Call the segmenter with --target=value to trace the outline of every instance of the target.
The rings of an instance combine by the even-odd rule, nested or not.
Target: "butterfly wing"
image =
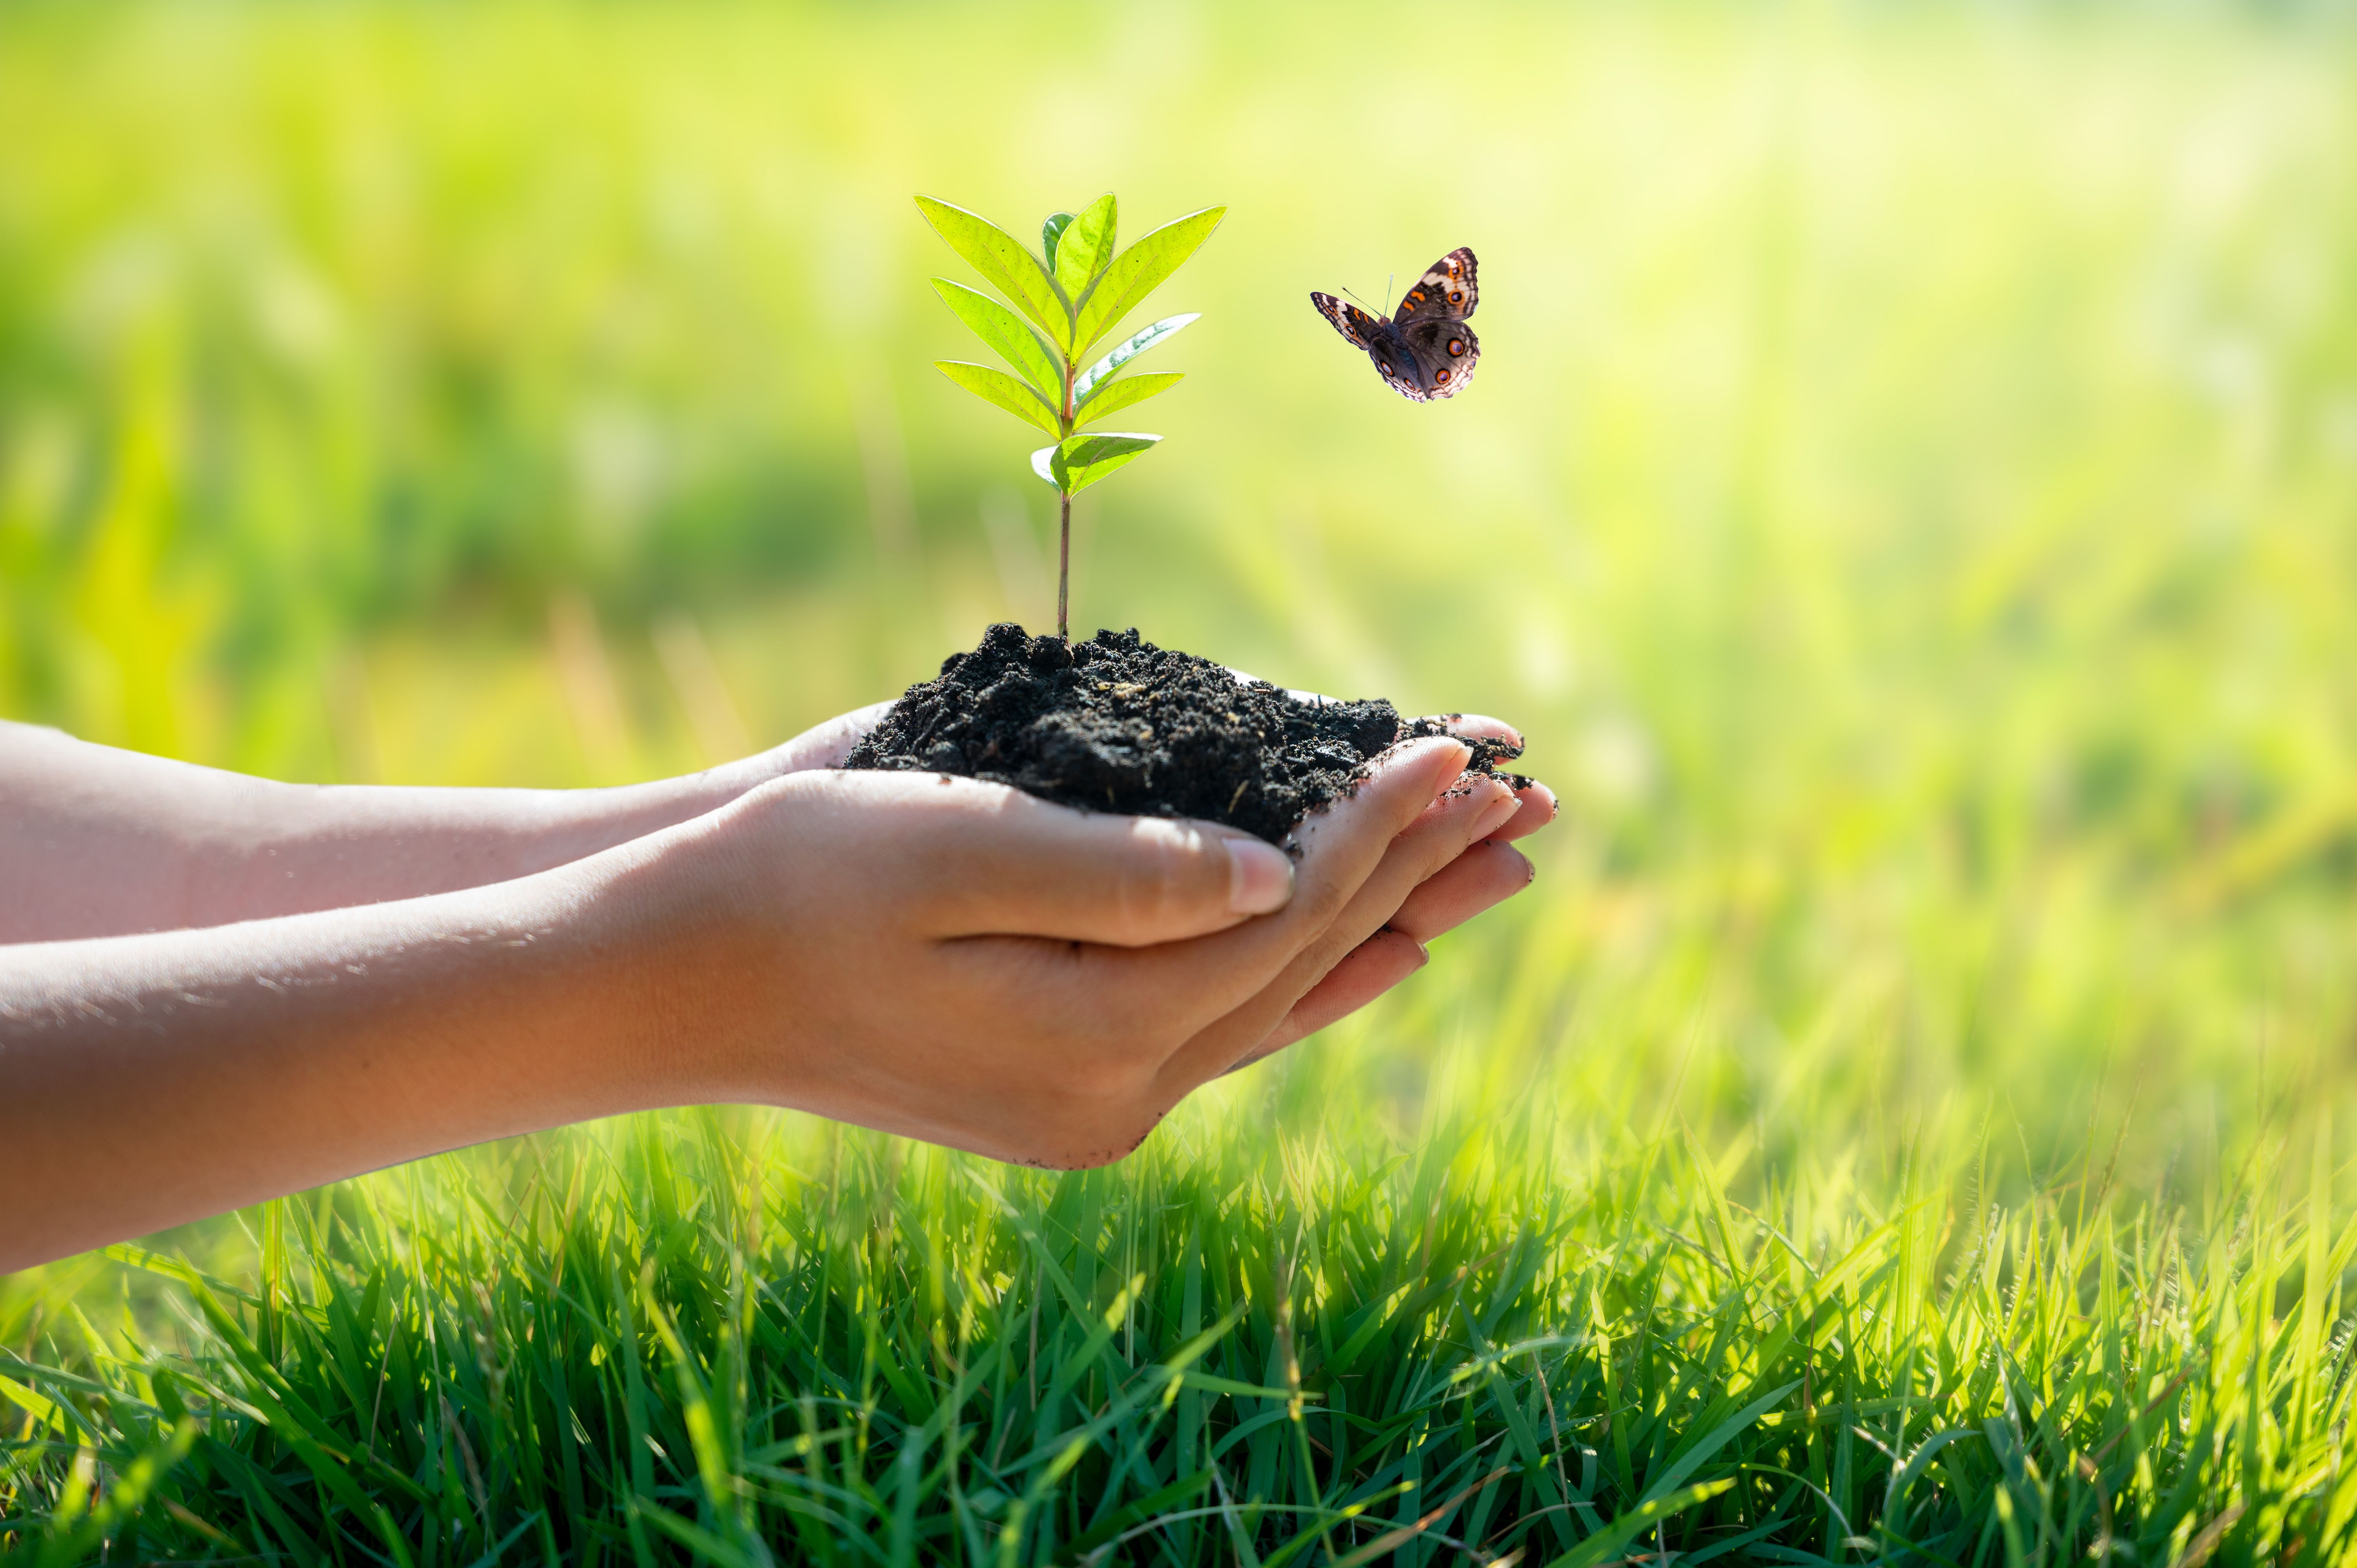
[[[1363,351],[1372,351],[1373,340],[1383,324],[1376,317],[1354,306],[1326,294],[1313,291],[1310,295],[1314,306],[1352,346]]]
[[[1394,379],[1392,383],[1418,401],[1452,397],[1469,383],[1480,359],[1480,345],[1470,328],[1460,321],[1427,317],[1391,328],[1406,353],[1416,391],[1410,393],[1405,381]]]
[[[1473,315],[1478,304],[1477,263],[1470,247],[1458,247],[1437,261],[1403,297],[1393,321],[1402,327],[1419,320],[1462,321]]]
[[[1352,346],[1367,352],[1385,382],[1405,398],[1418,403],[1452,396],[1469,381],[1480,354],[1478,340],[1463,322],[1478,304],[1475,257],[1470,248],[1460,247],[1437,261],[1407,293],[1393,319],[1387,322],[1331,295],[1312,292],[1312,304]]]

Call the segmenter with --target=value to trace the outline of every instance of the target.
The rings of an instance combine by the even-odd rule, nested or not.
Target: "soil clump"
[[[1135,628],[1073,644],[1004,623],[990,627],[976,650],[950,655],[937,678],[912,685],[841,765],[846,768],[936,772],[1003,783],[1060,804],[1115,813],[1206,820],[1233,826],[1277,844],[1307,813],[1354,790],[1372,759],[1400,739],[1444,734],[1450,716],[1404,722],[1389,701],[1305,702],[1264,681],[1243,682],[1220,663],[1145,642]],[[1501,741],[1466,740],[1475,754],[1467,769],[1526,782],[1495,766],[1519,753]]]

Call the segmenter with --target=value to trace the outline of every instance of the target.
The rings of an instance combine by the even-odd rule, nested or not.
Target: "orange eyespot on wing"
[[[1405,296],[1395,319],[1401,326],[1418,317],[1461,320],[1472,315],[1478,305],[1477,263],[1470,247],[1459,247],[1435,262]]]
[[[1387,387],[1411,402],[1424,403],[1453,397],[1469,384],[1479,363],[1480,349],[1469,327],[1457,326],[1471,315],[1478,302],[1475,259],[1470,248],[1460,247],[1439,259],[1408,289],[1390,320],[1380,319],[1324,293],[1312,293],[1313,305],[1352,346],[1366,352]]]

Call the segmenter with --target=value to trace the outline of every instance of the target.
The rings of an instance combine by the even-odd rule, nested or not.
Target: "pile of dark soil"
[[[976,650],[950,655],[937,678],[912,686],[844,761],[847,768],[933,771],[1004,783],[1060,804],[1118,813],[1207,820],[1239,827],[1276,844],[1304,815],[1354,789],[1369,761],[1400,738],[1444,733],[1445,718],[1404,723],[1388,701],[1309,703],[1263,682],[1243,682],[1219,663],[1144,642],[1135,628],[1075,644],[1001,623],[989,628]],[[1473,742],[1472,771],[1491,772],[1517,753],[1499,742]]]

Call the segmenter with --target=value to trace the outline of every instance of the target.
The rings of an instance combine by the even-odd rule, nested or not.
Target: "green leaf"
[[[1123,342],[1090,367],[1075,381],[1074,396],[1084,403],[1104,381],[1127,362],[1172,336],[1200,317],[1200,313],[1186,313],[1156,321]]]
[[[1614,1520],[1566,1553],[1553,1560],[1546,1568],[1597,1568],[1616,1557],[1627,1542],[1663,1520],[1725,1492],[1736,1484],[1731,1477],[1691,1487],[1648,1501]]]
[[[1042,224],[1042,253],[1051,272],[1055,264],[1059,242],[1063,231],[1071,223],[1074,214],[1060,211],[1049,216]]]
[[[1721,1423],[1675,1457],[1665,1472],[1647,1488],[1647,1499],[1663,1495],[1682,1482],[1734,1436],[1754,1424],[1802,1385],[1796,1379],[1753,1402]]]
[[[949,378],[969,391],[1051,435],[1061,434],[1056,415],[1025,382],[994,368],[963,361],[941,360],[934,363]]]
[[[651,1501],[633,1497],[625,1505],[638,1519],[653,1525],[700,1557],[707,1557],[726,1568],[761,1568],[754,1558],[711,1531],[679,1517]]]
[[[1061,407],[1063,360],[1012,311],[991,297],[946,279],[932,279],[937,292],[963,323],[1028,381],[1036,392],[1053,407]]]
[[[1101,385],[1092,403],[1082,407],[1078,413],[1076,422],[1083,423],[1105,417],[1168,390],[1184,378],[1181,372],[1160,372],[1136,375]]]
[[[1071,309],[1046,267],[1014,238],[973,212],[920,195],[916,199],[921,212],[947,242],[1039,327],[1052,343],[1068,348],[1072,329]]]
[[[1224,206],[1200,210],[1153,231],[1113,260],[1084,298],[1077,303],[1078,316],[1072,350],[1076,354],[1090,347],[1174,272],[1207,239],[1224,215]]]
[[[1073,1559],[1082,1558],[1092,1549],[1112,1541],[1140,1523],[1189,1501],[1211,1486],[1214,1476],[1209,1469],[1190,1474],[1120,1509],[1069,1542],[1062,1550]]]
[[[1162,439],[1159,435],[1135,433],[1100,433],[1071,436],[1055,446],[1032,453],[1033,470],[1046,482],[1066,494],[1076,493],[1131,461]]]
[[[1067,299],[1078,299],[1114,257],[1117,210],[1114,196],[1108,192],[1077,214],[1062,233],[1051,262],[1054,276]]]

